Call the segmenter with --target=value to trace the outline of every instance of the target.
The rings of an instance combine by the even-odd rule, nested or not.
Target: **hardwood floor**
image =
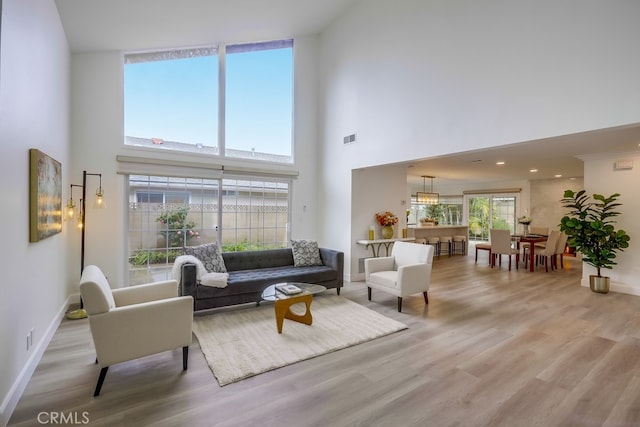
[[[99,398],[91,397],[99,369],[95,362],[87,320],[63,321],[45,353],[11,419],[9,426],[37,426],[39,413],[50,411],[86,415],[91,426],[545,426],[640,426],[640,297],[613,293],[602,295],[580,286],[581,264],[573,259],[564,262],[570,268],[546,273],[543,268],[531,273],[526,269],[489,268],[484,256],[474,265],[473,256],[436,259],[427,308],[420,293],[405,299],[402,314],[396,311],[396,297],[374,290],[372,303],[367,300],[363,282],[347,284],[342,295],[409,326],[408,330],[276,370],[220,388],[208,368],[196,341],[191,345],[189,371],[181,372],[181,349],[111,366]]]

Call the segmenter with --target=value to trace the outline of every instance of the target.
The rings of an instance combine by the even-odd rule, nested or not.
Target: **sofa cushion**
[[[380,285],[381,286],[392,288],[397,288],[398,271],[380,271],[375,273],[371,273],[367,283]]]
[[[185,254],[194,256],[202,262],[208,272],[214,272],[223,273],[227,272],[224,260],[220,249],[217,242],[210,243],[196,246],[185,247]]]
[[[226,252],[222,253],[226,268],[228,272],[243,270],[259,269],[279,267],[293,267],[294,262],[291,248],[281,248],[279,249],[259,250],[235,252]]]
[[[320,254],[317,242],[309,240],[291,240],[292,252],[293,253],[294,265],[296,267],[312,266],[323,265]]]
[[[269,285],[281,282],[289,282],[320,283],[335,280],[337,279],[337,271],[329,267],[323,265],[321,266],[295,267],[282,267],[268,268],[257,270],[242,270],[229,272],[228,286],[225,288],[214,288],[202,286],[197,287],[196,295],[198,299],[203,298],[209,298],[236,294],[261,292]]]

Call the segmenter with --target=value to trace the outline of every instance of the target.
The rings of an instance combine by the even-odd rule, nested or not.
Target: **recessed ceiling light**
[[[506,163],[503,161],[500,161],[496,162],[496,165],[503,165]]]
[[[530,169],[529,172],[533,173],[538,172],[538,169]]]
[[[563,176],[561,174],[557,174],[553,176],[556,178],[560,178]]]

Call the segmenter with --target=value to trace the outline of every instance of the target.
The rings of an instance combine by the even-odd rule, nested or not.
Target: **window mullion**
[[[218,48],[218,113],[218,141],[219,155],[225,156],[226,150],[226,70],[226,46],[221,44]]]

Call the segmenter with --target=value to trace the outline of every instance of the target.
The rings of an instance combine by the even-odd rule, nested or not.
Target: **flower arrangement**
[[[398,217],[394,214],[392,212],[386,211],[387,212],[380,213],[376,213],[375,216],[377,222],[382,226],[392,226],[397,224],[398,222]]]
[[[518,222],[519,224],[528,225],[532,222],[531,218],[526,216],[523,216],[518,218]]]

